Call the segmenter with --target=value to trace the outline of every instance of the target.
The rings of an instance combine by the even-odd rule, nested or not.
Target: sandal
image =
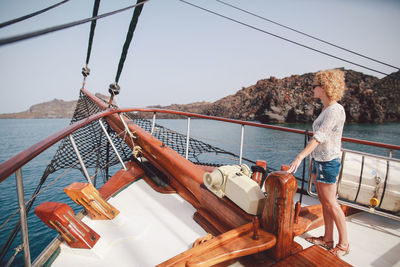
[[[329,250],[332,249],[333,249],[333,245],[334,241],[325,241],[323,236],[319,236],[321,237],[311,237],[305,238],[305,240],[313,244],[318,245]]]
[[[329,252],[336,256],[340,258],[341,257],[346,255],[349,254],[350,250],[350,247],[348,243],[347,247],[342,246],[344,245],[339,244],[337,244],[335,248],[330,249]]]

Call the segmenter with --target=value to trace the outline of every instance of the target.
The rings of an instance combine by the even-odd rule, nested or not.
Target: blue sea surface
[[[244,142],[243,157],[254,161],[259,159],[267,161],[268,166],[274,169],[280,169],[281,164],[289,164],[304,147],[304,135],[246,126],[244,132]],[[69,119],[2,119],[0,123],[0,164],[25,149],[69,125]],[[197,119],[192,119],[190,130],[191,137],[239,155],[240,151],[241,126],[222,122]],[[19,217],[16,186],[15,175],[11,175],[0,184],[0,247],[2,248]],[[396,145],[400,145],[400,123],[389,123],[385,124],[346,124],[342,136]],[[62,175],[65,170],[51,174],[43,186],[44,190],[35,201],[33,208],[44,201],[53,201],[67,203],[77,212],[81,209],[62,192],[65,187],[74,182],[85,182],[83,175],[77,170],[68,171],[67,175]],[[46,167],[50,163],[59,145],[54,145],[22,168],[25,196],[25,201],[29,200],[38,184]],[[28,227],[30,244],[32,262],[57,234],[37,218],[32,209],[28,216]],[[216,155],[206,154],[199,157],[202,162],[217,162],[221,164],[238,164],[237,158],[222,154]],[[187,132],[187,120],[157,120],[156,123],[184,134]],[[344,142],[343,147],[345,148],[388,156],[389,150],[370,147]],[[14,253],[14,249],[21,243],[21,237],[18,235],[5,259],[0,265],[5,264]],[[310,124],[286,124],[281,126],[293,128],[313,130]],[[12,266],[23,266],[23,256],[21,251]],[[400,151],[393,151],[393,156],[400,159]],[[3,225],[10,216],[15,213],[9,222]],[[301,168],[295,175],[301,176]],[[90,175],[93,175],[93,170],[89,170]],[[250,162],[242,161],[250,165]],[[97,186],[101,186],[101,180]]]

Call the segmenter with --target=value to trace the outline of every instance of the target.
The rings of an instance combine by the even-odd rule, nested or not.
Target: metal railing
[[[230,119],[219,117],[210,116],[192,113],[176,111],[172,110],[156,109],[144,108],[137,108],[135,109],[122,109],[121,112],[146,112],[153,113],[152,120],[152,128],[151,133],[153,133],[155,125],[156,117],[156,113],[172,114],[177,115],[186,116],[188,121],[187,126],[187,142],[189,142],[190,136],[190,118],[196,118],[212,120],[225,122],[235,124],[241,125],[240,148],[239,164],[241,163],[243,154],[243,150],[244,130],[245,126],[250,126],[275,130],[280,131],[295,133],[305,135],[310,137],[314,135],[312,131],[289,128],[280,126],[270,125],[260,123]],[[392,155],[393,150],[400,150],[400,146],[389,144],[377,142],[368,141],[359,139],[343,137],[341,142],[346,142],[359,144],[376,147],[385,148],[389,150],[390,155]],[[185,145],[188,147],[188,144]]]
[[[17,187],[18,201],[20,210],[21,232],[23,242],[24,254],[24,262],[25,266],[31,266],[31,261],[29,245],[28,229],[27,225],[26,208],[24,197],[24,192],[22,175],[22,171],[23,170],[19,169],[16,172],[16,181]]]

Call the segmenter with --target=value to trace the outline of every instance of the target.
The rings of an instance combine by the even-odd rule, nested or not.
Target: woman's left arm
[[[287,172],[291,173],[295,173],[297,170],[303,159],[309,155],[320,143],[317,139],[313,138],[305,148],[300,152],[292,163],[291,163]]]

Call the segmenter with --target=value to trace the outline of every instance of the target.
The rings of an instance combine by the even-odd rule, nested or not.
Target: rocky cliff
[[[219,116],[243,120],[255,120],[266,123],[312,122],[321,111],[323,105],[317,99],[313,99],[312,84],[315,73],[309,73],[301,75],[295,75],[281,79],[273,77],[266,79],[260,80],[254,85],[239,90],[236,94],[225,97],[213,103],[199,103],[184,105],[173,105],[162,108],[181,110],[215,116]],[[347,117],[346,122],[376,123],[400,121],[400,76],[400,71],[381,79],[350,70],[346,70],[346,91],[341,102],[345,109]]]
[[[322,105],[318,100],[313,99],[312,84],[315,73],[308,73],[301,75],[295,75],[281,79],[273,77],[260,80],[252,86],[244,87],[233,95],[227,96],[213,103],[201,102],[180,105],[176,104],[164,107],[158,106],[153,107],[169,109],[244,120],[256,120],[264,123],[307,122],[312,122],[321,111]],[[346,90],[342,102],[346,112],[346,122],[376,123],[400,121],[400,75],[400,71],[387,76],[381,79],[350,70],[346,70]],[[71,118],[76,101],[67,102],[56,99],[52,101],[32,106],[27,112],[0,115],[0,118]],[[176,118],[178,116],[158,114],[156,118]],[[151,113],[142,116],[152,117]]]

